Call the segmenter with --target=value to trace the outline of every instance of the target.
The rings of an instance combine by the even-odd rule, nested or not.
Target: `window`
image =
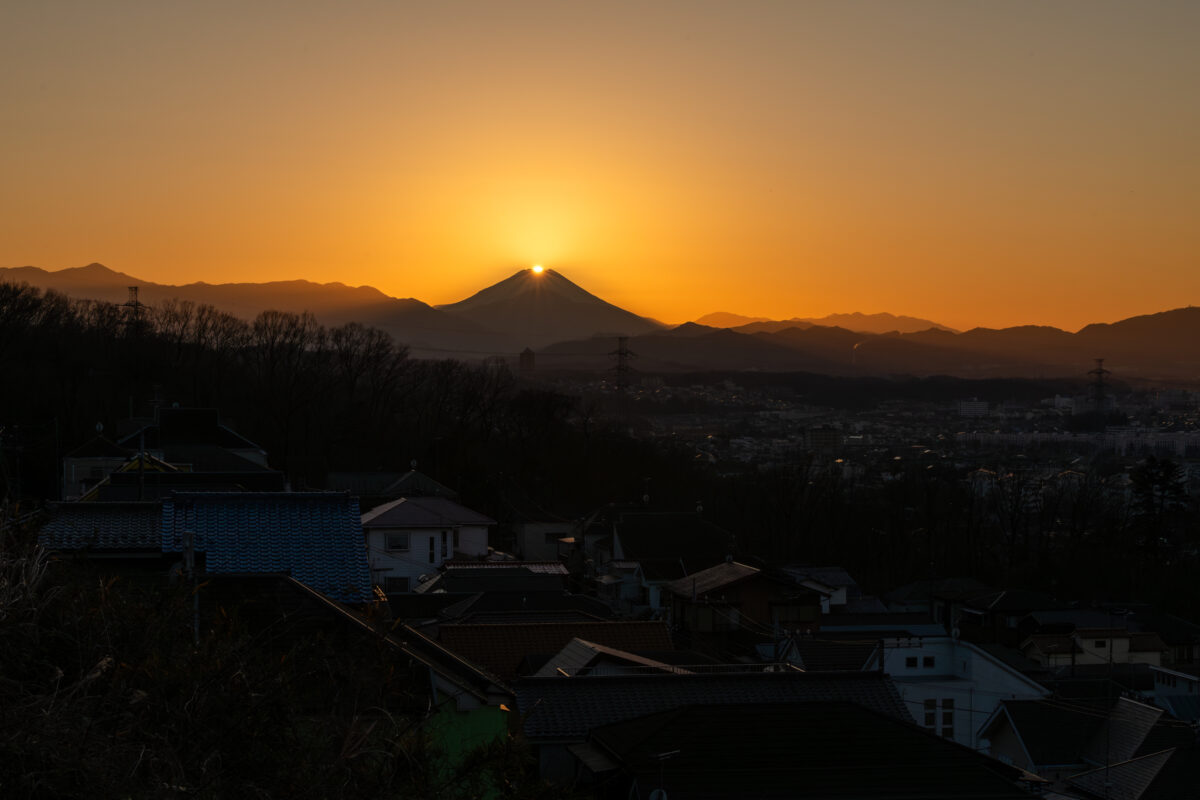
[[[456,552],[460,547],[460,530],[456,528],[453,532],[453,545]]]
[[[436,539],[431,535],[428,541],[428,557],[429,563],[436,563]]]
[[[936,730],[936,725],[937,699],[926,699],[924,702],[924,728],[931,730]]]
[[[448,557],[448,531],[443,530],[441,533],[441,556],[444,561]]]
[[[1107,640],[1094,640],[1094,647],[1099,649],[1103,649],[1107,647]]]
[[[935,665],[935,656],[923,656],[923,668],[933,668]]]
[[[544,544],[552,546],[559,544],[559,539],[564,537],[566,535],[561,532],[544,533]]]
[[[905,664],[906,668],[916,668],[918,664],[917,656],[910,656],[905,658]]]
[[[384,591],[389,594],[396,593],[409,592],[409,579],[406,577],[395,577],[389,576],[384,578]]]
[[[942,708],[941,731],[943,737],[953,739],[954,735],[954,702],[953,698],[942,699],[941,708]]]
[[[409,533],[387,533],[385,536],[385,547],[388,552],[405,552],[409,550]]]

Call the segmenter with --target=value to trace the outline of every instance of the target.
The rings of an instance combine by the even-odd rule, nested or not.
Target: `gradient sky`
[[[10,0],[0,4],[0,266],[72,267],[95,262],[156,282],[307,279],[363,284],[433,303],[454,302],[530,263],[546,264],[611,302],[672,323],[720,310],[781,318],[851,311],[906,313],[960,327],[1044,323],[1068,328],[1200,302],[1200,1],[1031,0],[688,2],[507,2]]]

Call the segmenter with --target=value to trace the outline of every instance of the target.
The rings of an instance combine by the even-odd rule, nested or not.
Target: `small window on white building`
[[[1103,649],[1107,648],[1107,640],[1095,640],[1094,647],[1098,649]]]
[[[441,533],[441,556],[444,561],[448,556],[448,531],[444,530]]]
[[[409,534],[405,532],[403,533],[387,533],[385,537],[385,547],[388,552],[407,552],[409,549]]]
[[[436,563],[436,539],[431,535],[428,541],[428,557],[429,563]]]
[[[905,664],[906,668],[916,668],[918,665],[918,660],[916,656],[910,656],[905,658]]]
[[[953,739],[954,737],[954,698],[942,699],[942,709],[941,732],[943,737]]]
[[[932,731],[936,731],[937,717],[936,719],[937,709],[937,699],[926,699],[924,702],[924,716],[923,723],[925,728]]]
[[[935,665],[935,656],[923,656],[923,668],[933,668]]]

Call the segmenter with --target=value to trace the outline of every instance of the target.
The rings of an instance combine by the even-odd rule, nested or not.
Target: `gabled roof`
[[[63,458],[103,458],[108,459],[127,458],[132,451],[122,447],[102,436],[96,436],[81,446],[65,454]]]
[[[494,520],[444,497],[403,497],[397,500],[375,507],[361,516],[361,525],[365,527],[386,528],[429,528],[452,527],[467,525],[488,526],[496,524]]]
[[[860,671],[868,668],[876,662],[878,645],[877,640],[865,639],[857,641],[845,640],[825,640],[796,636],[788,640],[783,657],[792,663],[808,671]]]
[[[186,530],[194,533],[196,551],[205,553],[205,569],[211,573],[286,573],[315,590],[343,602],[370,602],[374,597],[360,525],[357,500],[344,493],[306,492],[276,492],[268,493],[177,493],[163,501],[162,552],[183,552]]]
[[[1084,755],[1086,760],[1094,764],[1123,762],[1132,759],[1165,711],[1121,696],[1109,712],[1101,727],[1096,731],[1090,744]]]
[[[1057,610],[1065,608],[1065,605],[1047,593],[1025,589],[1005,589],[971,598],[966,604],[967,608],[981,612],[1008,614],[1025,614],[1037,610]]]
[[[459,493],[417,470],[413,469],[401,475],[382,490],[382,496],[423,497],[440,497],[456,501]]]
[[[518,708],[525,719],[524,732],[530,739],[581,740],[599,726],[688,705],[767,704],[820,701],[844,701],[859,704],[911,725],[913,721],[889,676],[875,672],[822,673],[791,671],[778,672],[698,673],[689,675],[657,673],[646,675],[584,676],[567,680],[551,678],[524,678],[515,685]]]
[[[1018,787],[1019,771],[882,713],[848,702],[795,702],[781,705],[696,703],[597,728],[589,742],[613,760],[640,789],[661,786],[672,796],[695,798],[842,798],[849,800],[892,798],[1019,800],[1033,796]]]
[[[1176,751],[1175,747],[1160,752],[1118,762],[1072,776],[1068,780],[1069,784],[1098,798],[1113,798],[1117,800],[1139,800],[1158,776]]]
[[[1085,764],[1083,754],[1103,723],[1105,708],[1099,704],[1088,704],[1054,698],[1041,700],[1004,700],[979,732],[981,736],[988,737],[1002,721],[1007,721],[1016,733],[1033,765],[1041,767]]]
[[[1034,650],[1048,656],[1083,652],[1074,636],[1067,634],[1034,634],[1026,639],[1021,646],[1021,650],[1026,653]]]
[[[659,651],[675,649],[667,628],[662,621],[597,621],[593,622],[566,622],[495,624],[442,624],[439,630],[439,640],[442,645],[466,659],[505,679],[517,677],[524,659],[535,656],[547,657],[562,650],[572,639],[578,637],[610,647],[630,652]]]
[[[39,533],[39,542],[45,549],[56,550],[135,551],[161,552],[161,537],[160,533],[161,507],[157,501],[149,502],[91,502],[55,503],[50,506],[50,518]]]
[[[574,638],[560,651],[549,659],[532,677],[574,677],[587,672],[598,663],[605,661],[615,661],[626,666],[645,667],[670,672],[689,673],[689,670],[614,648],[609,647],[578,638]]]
[[[668,584],[665,588],[673,594],[683,597],[700,597],[709,592],[727,588],[759,574],[760,570],[751,566],[732,561],[727,561],[699,571]]]

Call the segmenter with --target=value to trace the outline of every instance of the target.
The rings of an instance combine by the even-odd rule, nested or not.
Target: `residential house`
[[[807,673],[795,670],[765,672],[763,666],[732,665],[685,673],[651,670],[635,675],[585,675],[572,677],[524,678],[515,683],[517,710],[524,721],[523,731],[534,750],[543,779],[569,784],[586,777],[586,768],[579,757],[588,755],[584,748],[591,733],[600,727],[692,705],[719,706],[734,704],[752,704],[763,710],[778,704],[818,701],[839,701],[860,704],[911,726],[912,720],[889,678],[879,673]],[[713,731],[729,740],[737,738],[721,727]]]
[[[632,621],[576,620],[564,622],[513,622],[493,624],[441,624],[438,629],[438,640],[441,645],[470,662],[505,680],[535,672],[576,638],[606,647],[664,661],[662,655],[674,650],[674,644],[667,627],[662,621]]]
[[[594,560],[601,575],[613,574],[630,587],[622,587],[615,593],[622,601],[621,609],[628,613],[665,608],[664,590],[669,583],[725,561],[736,549],[733,534],[706,520],[697,512],[672,512],[650,511],[643,507],[627,508],[606,505],[584,525],[584,551]]]
[[[1054,790],[1081,798],[1122,798],[1126,800],[1158,800],[1193,797],[1200,782],[1200,753],[1192,725],[1171,718],[1162,709],[1124,697],[1113,700],[1080,701],[1053,697],[1035,701],[1005,700],[980,729],[980,742],[992,756],[1052,781]]]
[[[399,499],[374,508],[361,516],[361,529],[369,555],[372,580],[388,594],[413,591],[422,576],[432,576],[448,561],[458,558],[484,559],[488,552],[488,530],[496,521],[444,497],[424,496]]]
[[[158,501],[138,502],[83,502],[51,503],[48,509],[49,517],[39,533],[39,543],[44,549],[62,555],[70,554],[94,560],[105,560],[111,566],[118,562],[136,562],[157,570],[163,557],[161,542],[161,505]]]
[[[811,631],[819,629],[822,595],[818,592],[771,576],[755,567],[730,560],[678,579],[666,585],[672,623],[690,634],[701,634],[734,631],[744,627],[761,632],[789,629]]]
[[[992,712],[1000,700],[1008,698],[1032,699],[1046,696],[1049,692],[1046,687],[1010,659],[969,642],[946,635],[942,627],[917,614],[887,614],[869,616],[833,618],[822,629],[820,638],[844,642],[873,642],[880,656],[866,660],[867,668],[881,669],[892,678],[903,700],[919,725],[931,732],[970,747],[977,747],[976,730]]]
[[[585,775],[598,787],[596,796],[616,798],[664,796],[694,798],[840,798],[846,800],[877,800],[919,798],[926,800],[1024,800],[1036,796],[1027,789],[1032,782],[1019,770],[922,731],[890,715],[853,702],[812,701],[771,704],[698,702],[594,728],[585,744],[572,748]]]
[[[375,600],[362,541],[357,499],[343,493],[314,492],[236,493],[175,493],[162,502],[161,552],[179,555],[186,563],[189,552],[194,556],[198,569],[209,575],[236,574],[287,575],[331,599],[349,603],[366,603]]]

